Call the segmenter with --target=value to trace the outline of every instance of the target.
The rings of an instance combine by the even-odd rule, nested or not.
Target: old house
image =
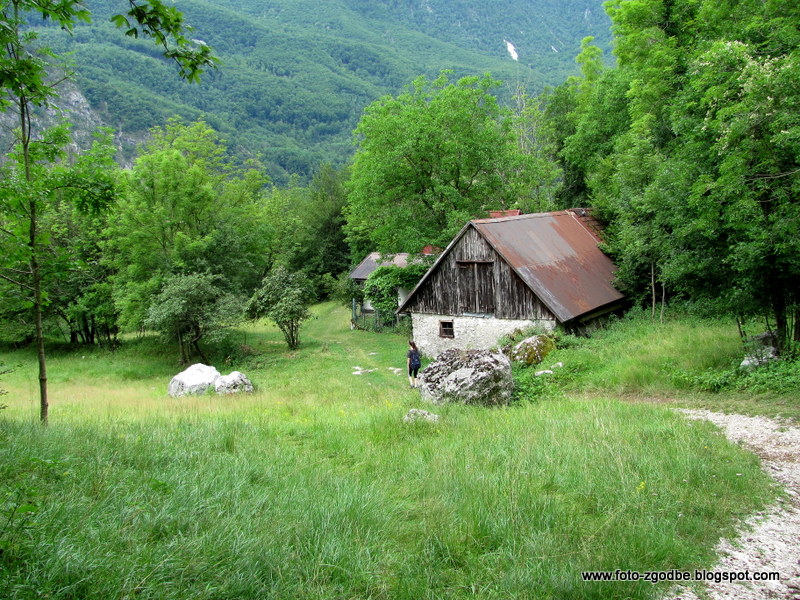
[[[409,264],[409,253],[399,253],[385,256],[378,252],[372,252],[365,257],[349,274],[350,279],[363,287],[369,275],[380,267],[385,266],[390,266],[405,267]],[[370,312],[374,309],[366,298],[361,305],[360,310],[366,312]],[[407,298],[408,290],[399,289],[398,292],[399,301],[402,302]]]
[[[551,329],[560,324],[578,331],[592,321],[621,307],[625,297],[612,286],[615,269],[613,263],[599,248],[598,225],[582,208],[564,211],[475,220],[468,223],[454,239],[398,309],[398,313],[411,313],[414,339],[424,354],[433,356],[449,348],[488,348],[495,344],[500,337],[530,326]]]

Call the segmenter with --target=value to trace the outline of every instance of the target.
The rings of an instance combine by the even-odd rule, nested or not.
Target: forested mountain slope
[[[523,84],[531,92],[556,84],[577,70],[574,60],[582,37],[594,35],[599,45],[607,46],[611,35],[601,0],[500,0],[492,2],[473,0],[281,0],[185,0],[175,3],[195,28],[193,35],[213,46],[222,63],[218,69],[205,75],[200,86],[188,84],[175,77],[173,66],[161,59],[157,49],[147,42],[120,36],[107,19],[118,8],[116,0],[93,0],[94,23],[77,28],[71,38],[55,27],[42,26],[41,38],[59,52],[72,51],[78,86],[103,124],[111,125],[127,143],[123,151],[130,158],[134,141],[171,116],[206,119],[242,157],[259,156],[275,180],[285,180],[290,173],[307,174],[321,162],[342,163],[352,154],[351,133],[364,107],[382,94],[395,93],[418,75],[434,76],[442,69],[454,69],[456,76],[489,72],[509,85]],[[515,44],[520,58],[516,63],[507,52],[506,40]]]

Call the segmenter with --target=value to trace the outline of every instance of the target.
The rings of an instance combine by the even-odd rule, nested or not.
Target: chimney
[[[490,210],[489,213],[490,218],[500,218],[516,216],[520,216],[522,213],[520,209],[504,209],[502,210]]]

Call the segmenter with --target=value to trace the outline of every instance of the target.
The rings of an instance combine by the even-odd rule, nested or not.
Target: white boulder
[[[168,394],[172,397],[179,397],[192,394],[202,394],[214,386],[216,381],[221,375],[217,369],[212,366],[197,363],[189,367],[185,370],[173,377],[168,386]]]
[[[238,371],[232,371],[229,375],[221,376],[214,382],[215,389],[218,394],[231,394],[243,392],[254,392],[253,386],[249,379],[242,373]]]

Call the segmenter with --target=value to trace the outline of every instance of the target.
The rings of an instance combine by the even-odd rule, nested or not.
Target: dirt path
[[[688,418],[708,420],[720,426],[731,441],[741,444],[762,458],[762,467],[787,489],[788,499],[756,515],[743,524],[740,537],[735,540],[722,540],[717,547],[720,560],[713,570],[718,573],[727,572],[779,572],[781,581],[770,582],[710,583],[704,588],[710,600],[800,600],[800,428],[784,424],[768,418],[716,413],[704,410],[681,410]],[[663,600],[699,600],[691,589],[675,588]]]

